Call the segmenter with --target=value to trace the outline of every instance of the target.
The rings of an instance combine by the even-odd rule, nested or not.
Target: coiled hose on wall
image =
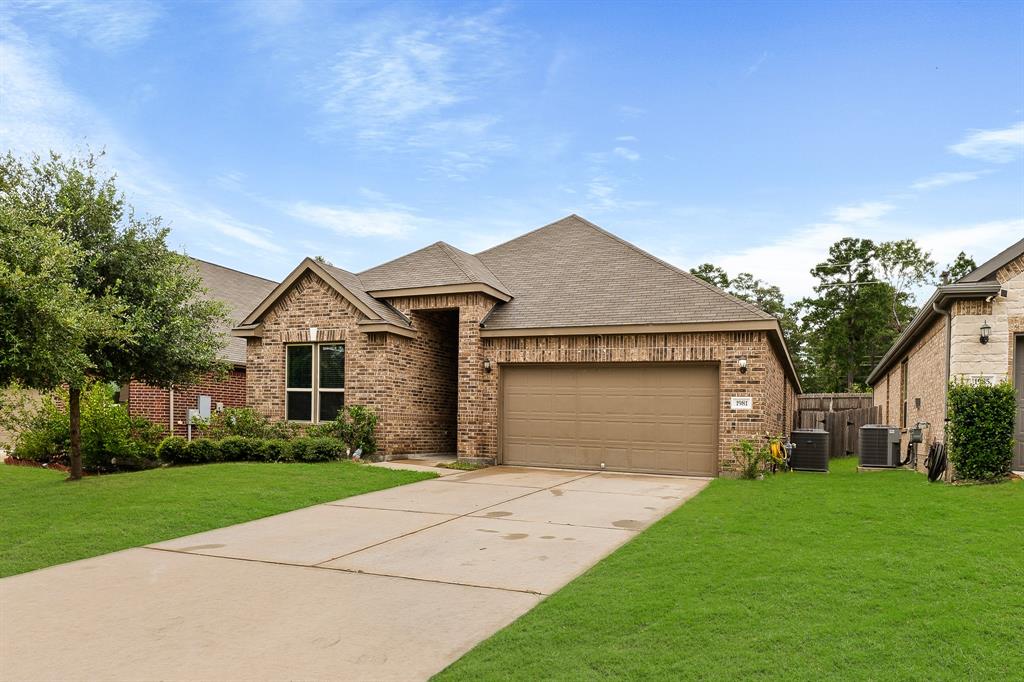
[[[928,474],[928,479],[933,482],[939,479],[945,472],[947,468],[947,462],[946,447],[944,443],[934,442],[931,447],[927,458],[925,462]]]

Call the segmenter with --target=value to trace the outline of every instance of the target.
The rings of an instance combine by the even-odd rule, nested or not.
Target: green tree
[[[729,287],[730,281],[726,272],[721,268],[710,263],[705,263],[689,270],[692,274],[724,290]]]
[[[87,377],[120,384],[135,379],[163,387],[193,382],[205,373],[222,367],[215,357],[223,342],[215,327],[224,320],[223,304],[201,298],[201,279],[186,257],[167,249],[167,231],[157,218],[139,219],[117,189],[113,177],[98,177],[98,158],[65,159],[53,153],[46,159],[36,156],[26,163],[8,152],[0,161],[0,208],[4,237],[3,308],[0,333],[6,342],[0,352],[0,381],[4,386],[16,380],[28,387],[48,389],[67,384],[71,435],[71,479],[81,478],[80,415],[81,390]],[[44,294],[42,285],[51,275],[60,295]],[[18,286],[19,278],[31,280],[36,285],[28,294]],[[38,255],[52,252],[61,249],[53,264]],[[7,298],[17,306],[13,314],[7,315]]]
[[[777,317],[795,361],[799,362],[802,339],[797,308],[786,304],[784,295],[780,288],[756,278],[751,273],[741,273],[731,280],[723,269],[710,263],[705,263],[689,270],[692,274],[724,290],[735,297],[758,306],[763,311]]]
[[[896,331],[901,332],[917,309],[912,305],[914,289],[930,281],[934,274],[935,263],[930,257],[929,253],[923,250],[911,239],[888,241],[877,245],[874,254],[879,279],[889,285],[890,307],[892,318]]]
[[[937,284],[949,284],[957,281],[977,268],[977,265],[972,257],[967,256],[965,252],[961,251],[952,263],[948,264],[940,274]]]
[[[905,319],[913,314],[909,290],[903,296],[887,281],[881,278],[880,252],[886,258],[897,259],[901,253],[910,260],[905,268],[913,270],[919,254],[917,248],[892,247],[867,239],[843,238],[830,247],[828,258],[810,271],[819,282],[815,287],[816,296],[803,299],[798,303],[801,317],[801,333],[806,344],[805,355],[806,386],[808,390],[827,392],[862,390],[866,376],[899,334],[900,327],[896,319]],[[894,263],[887,266],[895,273],[902,265]]]

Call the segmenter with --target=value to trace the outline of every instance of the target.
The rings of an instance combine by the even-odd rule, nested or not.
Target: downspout
[[[945,440],[945,424],[948,417],[948,387],[950,379],[951,363],[951,316],[949,312],[939,307],[934,300],[932,306],[934,311],[945,318],[946,323],[945,360],[945,367],[943,399],[943,440]]]
[[[169,435],[174,436],[174,391],[173,387],[169,389]]]

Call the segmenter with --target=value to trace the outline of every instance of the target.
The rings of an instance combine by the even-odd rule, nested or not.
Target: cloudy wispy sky
[[[1021,3],[529,3],[403,4],[305,2],[294,0],[234,3],[9,1],[0,4],[0,146],[20,153],[101,149],[132,204],[172,225],[172,244],[195,256],[280,279],[304,256],[320,254],[346,269],[360,270],[440,239],[474,252],[575,211],[683,268],[712,260],[733,274],[744,270],[780,285],[791,299],[810,292],[809,269],[839,237],[916,238],[943,264],[962,249],[982,261],[1024,235],[1024,9]]]

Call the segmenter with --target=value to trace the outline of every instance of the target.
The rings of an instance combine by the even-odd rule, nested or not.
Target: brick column
[[[459,308],[458,335],[458,403],[457,428],[457,451],[460,458],[482,457],[484,432],[483,417],[483,356],[480,331],[481,312],[479,306],[465,306]]]

